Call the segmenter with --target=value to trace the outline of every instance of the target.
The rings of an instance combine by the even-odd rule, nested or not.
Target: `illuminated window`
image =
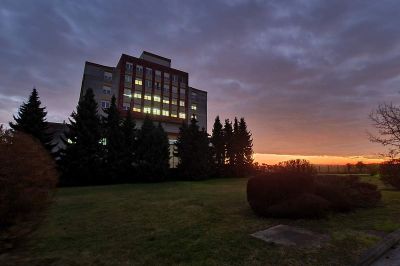
[[[125,82],[131,83],[132,81],[132,76],[128,75],[125,75]]]
[[[158,115],[160,115],[160,109],[158,108],[153,108],[153,114]]]
[[[164,97],[163,99],[163,103],[168,104],[169,104],[169,98]]]
[[[131,97],[131,90],[129,89],[124,89],[124,91],[123,95],[129,97]]]
[[[176,99],[172,99],[171,102],[172,105],[177,105],[177,100]]]
[[[135,81],[135,85],[142,85],[142,80],[138,78],[136,78]]]
[[[179,118],[184,119],[186,118],[186,114],[181,112],[179,114]]]
[[[169,116],[169,111],[167,110],[162,110],[162,115],[165,116]]]
[[[142,97],[142,96],[141,92],[135,91],[134,94],[134,98],[136,98],[141,99]]]
[[[112,73],[108,72],[104,72],[104,80],[107,81],[111,81],[112,79]]]
[[[135,107],[132,109],[134,112],[141,112],[141,108]]]
[[[151,100],[151,95],[149,94],[145,94],[144,99],[147,100]]]
[[[133,64],[128,62],[126,64],[126,70],[128,71],[132,71],[133,69]]]
[[[185,101],[180,100],[182,101],[180,101],[180,106],[183,107],[185,106]]]
[[[161,100],[160,96],[153,96],[153,100],[156,102],[160,102]]]
[[[110,102],[108,101],[101,101],[101,105],[103,109],[106,109],[110,107]]]
[[[171,112],[171,117],[175,117],[176,119],[177,115],[175,112],[174,112]]]
[[[107,86],[103,86],[103,94],[105,94],[110,95],[111,93],[111,87]]]
[[[127,110],[126,111],[130,109],[130,103],[123,103],[123,110]]]
[[[197,110],[197,105],[196,104],[192,104],[191,107],[192,110]]]
[[[106,144],[107,146],[107,139],[106,138],[102,138],[99,142],[99,144],[101,144],[105,146]]]
[[[136,72],[138,73],[142,73],[143,71],[143,67],[139,65],[137,65],[136,68]]]
[[[74,142],[69,138],[68,137],[67,141],[69,144],[73,144]]]
[[[143,110],[144,113],[151,113],[151,107],[144,107]]]

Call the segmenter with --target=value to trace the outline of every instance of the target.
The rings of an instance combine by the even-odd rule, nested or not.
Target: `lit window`
[[[143,71],[143,67],[139,65],[137,65],[136,68],[136,72],[138,73],[142,73]]]
[[[131,71],[133,70],[133,64],[128,62],[126,64],[126,70]]]
[[[196,104],[192,104],[191,107],[192,110],[197,110],[197,105]]]
[[[124,89],[124,91],[123,95],[129,97],[131,97],[131,90],[129,89]]]
[[[142,85],[142,80],[138,78],[136,78],[135,81],[135,85]]]
[[[99,142],[99,144],[101,144],[105,146],[106,144],[107,146],[107,139],[106,138],[102,138]]]
[[[172,111],[171,113],[171,117],[175,117],[176,119],[177,116],[176,111]]]
[[[68,137],[67,141],[69,144],[73,144],[74,142],[69,138]]]
[[[171,101],[172,106],[173,105],[177,105],[177,100],[173,99]]]
[[[180,100],[182,101],[180,101],[180,106],[183,107],[185,106],[185,101]]]
[[[153,114],[158,115],[160,115],[160,109],[156,108],[153,108]]]
[[[196,114],[192,114],[192,117],[197,120],[197,115]]]
[[[161,100],[160,96],[153,96],[153,100],[156,102],[160,102]]]
[[[126,111],[130,109],[130,103],[123,103],[123,110],[127,110]]]
[[[151,107],[144,107],[143,110],[144,113],[151,113]]]
[[[132,110],[135,112],[141,112],[141,109],[137,107],[134,107]]]
[[[131,83],[132,81],[132,76],[128,75],[125,75],[125,82]]]
[[[144,99],[147,100],[151,100],[151,95],[149,94],[145,94]]]
[[[105,94],[110,95],[111,93],[111,87],[107,86],[103,86],[103,94]]]
[[[169,98],[163,98],[163,103],[168,104],[169,104]]]
[[[141,92],[135,91],[134,94],[134,98],[136,98],[141,99],[142,97],[142,96]]]
[[[181,112],[179,114],[179,118],[184,119],[186,118],[186,114]]]
[[[146,83],[146,88],[151,88],[152,86],[152,81],[150,80],[146,80],[145,83],[146,81],[145,85]]]
[[[112,73],[108,72],[104,72],[104,80],[109,81],[113,80],[112,79]]]
[[[101,101],[101,105],[103,109],[106,109],[110,107],[110,102],[108,101]]]
[[[165,116],[169,116],[169,111],[167,110],[162,110],[162,115]]]

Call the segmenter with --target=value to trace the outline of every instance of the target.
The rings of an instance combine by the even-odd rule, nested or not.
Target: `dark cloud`
[[[380,103],[386,101],[399,102],[400,62],[400,33],[397,22],[400,14],[400,3],[395,1],[168,1],[2,1],[0,11],[0,123],[9,121],[19,105],[27,97],[33,85],[38,88],[43,102],[48,108],[49,120],[61,121],[66,119],[76,105],[79,93],[84,62],[86,60],[114,66],[122,52],[138,56],[144,49],[172,58],[173,67],[189,72],[191,85],[209,92],[209,130],[215,116],[227,117],[242,116],[246,117],[253,132],[256,152],[316,155],[352,155],[371,154],[381,151],[379,146],[369,143],[365,132],[369,128],[368,113]]]

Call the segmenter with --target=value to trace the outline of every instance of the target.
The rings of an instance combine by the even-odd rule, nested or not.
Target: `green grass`
[[[169,265],[173,264],[188,265],[353,265],[360,254],[380,240],[370,232],[379,231],[390,232],[400,227],[400,192],[383,190],[383,204],[377,208],[360,210],[347,214],[335,214],[321,220],[288,220],[259,218],[253,214],[246,201],[246,179],[223,179],[197,182],[170,182],[154,184],[141,184],[69,188],[59,189],[54,203],[49,211],[49,215],[40,228],[30,238],[23,253],[19,255],[25,259],[23,264],[30,265]],[[295,225],[331,235],[331,242],[321,249],[298,249],[269,245],[248,235],[254,232],[281,223]],[[369,178],[371,182],[380,183],[376,178]]]

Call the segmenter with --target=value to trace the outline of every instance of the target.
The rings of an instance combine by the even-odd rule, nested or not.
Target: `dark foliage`
[[[225,143],[224,138],[223,125],[221,124],[219,116],[216,116],[212,131],[212,135],[210,140],[212,144],[214,156],[215,158],[215,167],[217,171],[217,172],[219,176],[222,172],[225,162]]]
[[[381,179],[385,184],[390,185],[397,189],[400,189],[400,159],[393,159],[388,161],[387,161],[380,164],[379,168],[379,172]]]
[[[136,150],[137,146],[136,139],[136,134],[137,134],[135,122],[132,117],[130,112],[127,112],[127,116],[123,121],[121,130],[122,130],[124,145],[123,153],[121,159],[122,177],[125,182],[131,182],[137,180],[136,167],[137,169]]]
[[[200,130],[196,120],[193,116],[189,125],[184,124],[181,126],[176,145],[176,155],[179,159],[178,170],[183,179],[196,180],[208,178],[210,173],[210,149],[208,136],[204,129]]]
[[[22,239],[36,228],[50,202],[58,177],[55,164],[48,152],[41,144],[38,140],[29,135],[17,131],[14,135],[0,128],[0,170],[0,252],[4,250],[5,246],[12,247],[17,241]]]
[[[77,111],[72,113],[68,130],[63,141],[66,147],[60,151],[59,165],[62,172],[61,181],[62,185],[87,185],[100,184],[104,182],[103,175],[102,166],[103,148],[101,142],[101,129],[100,118],[97,111],[97,102],[95,101],[93,91],[88,89],[82,100],[78,103]]]
[[[376,186],[368,183],[360,182],[359,177],[327,176],[316,176],[315,171],[307,161],[301,160],[295,160],[282,163],[272,168],[271,171],[250,179],[247,186],[247,196],[249,204],[257,215],[269,217],[282,217],[297,218],[308,217],[313,218],[322,216],[329,211],[350,211],[362,207],[370,207],[374,206],[379,202],[381,195]]]
[[[122,121],[118,110],[116,104],[116,99],[114,95],[111,100],[111,103],[109,108],[105,110],[106,115],[103,120],[103,126],[105,141],[105,149],[103,163],[106,176],[106,182],[112,183],[116,183],[121,181],[124,168],[123,161],[122,159],[125,154],[125,145],[124,136],[121,125]]]
[[[139,169],[139,174],[144,181],[160,181],[166,178],[169,166],[169,143],[167,135],[160,124],[156,127],[147,115],[138,134],[136,155]]]
[[[37,139],[50,151],[51,151],[53,147],[51,134],[48,133],[48,124],[46,118],[47,112],[45,111],[46,107],[41,107],[41,102],[37,91],[34,87],[28,101],[28,102],[22,104],[19,109],[17,116],[13,116],[15,123],[10,122],[9,125],[13,130],[23,132],[31,135]]]

